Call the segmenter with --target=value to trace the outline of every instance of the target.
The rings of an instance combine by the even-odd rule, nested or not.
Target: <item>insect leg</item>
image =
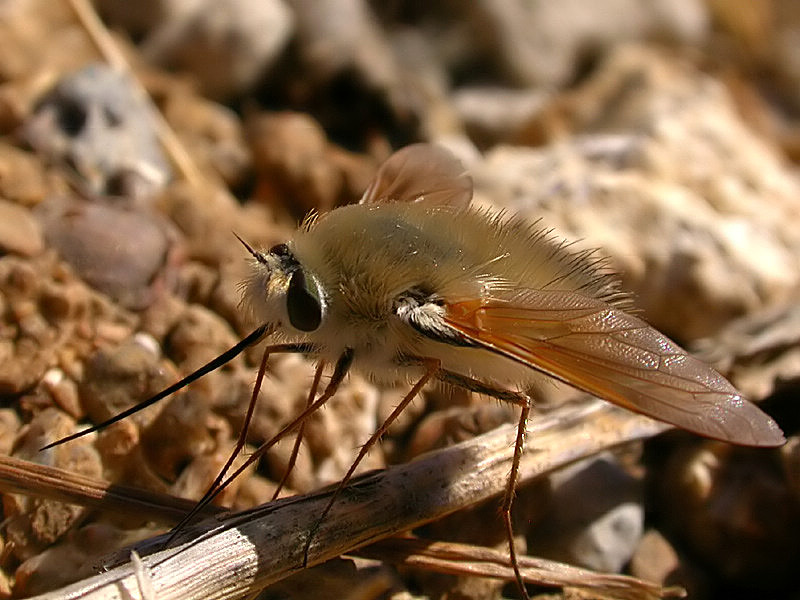
[[[524,407],[530,404],[530,399],[526,394],[519,392],[498,388],[485,383],[479,380],[450,371],[442,369],[437,374],[437,379],[445,383],[471,391],[492,397],[502,401]]]
[[[236,444],[224,465],[209,488],[201,499],[200,504],[213,494],[214,497],[225,488],[221,484],[227,472],[245,445],[247,435],[254,413],[257,400],[263,381],[269,356],[274,353],[300,353],[308,351],[308,344],[278,344],[265,347],[262,358],[244,420],[239,433]],[[177,531],[177,527],[172,531]]]
[[[502,512],[505,524],[509,547],[510,559],[518,587],[524,599],[528,600],[528,596],[520,570],[515,547],[513,528],[511,517],[511,512],[517,484],[520,462],[523,454],[528,420],[531,408],[531,401],[529,397],[523,396],[527,403],[522,407],[518,427],[511,470],[504,495],[502,506]]]
[[[518,479],[520,462],[523,454],[528,420],[532,405],[531,399],[527,394],[493,387],[475,379],[460,374],[445,370],[440,370],[436,377],[441,381],[518,405],[521,409],[516,438],[513,459],[501,507],[509,548],[509,558],[519,590],[525,600],[529,599],[520,570],[515,546],[511,513]]]
[[[269,440],[263,444],[251,454],[243,464],[236,469],[223,481],[211,489],[205,495],[185,518],[173,529],[173,533],[167,541],[167,545],[172,541],[177,533],[206,506],[232,481],[250,466],[256,462],[271,448],[278,442],[300,426],[306,418],[318,409],[333,396],[349,370],[353,357],[353,351],[348,349],[339,357],[330,380],[320,397]]]
[[[310,547],[316,533],[333,506],[336,500],[353,475],[357,467],[369,451],[408,405],[419,393],[424,386],[440,369],[440,360],[431,358],[423,358],[418,361],[425,367],[425,371],[421,378],[414,384],[410,390],[381,425],[370,437],[362,447],[357,456],[331,496],[325,508],[309,532],[305,544],[303,556],[303,567],[307,566]]]
[[[285,471],[271,499],[275,500],[279,495],[290,475],[296,463],[304,433],[305,421],[299,424],[294,445]],[[324,368],[326,363],[321,359],[317,366],[312,384],[306,402],[306,408],[311,406],[316,395]]]

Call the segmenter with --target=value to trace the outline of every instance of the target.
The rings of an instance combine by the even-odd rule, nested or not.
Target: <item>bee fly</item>
[[[776,422],[747,400],[723,377],[636,316],[626,313],[627,298],[618,291],[618,281],[586,253],[576,253],[521,218],[471,206],[472,182],[457,159],[440,147],[418,143],[397,152],[383,164],[359,204],[338,208],[326,214],[307,218],[291,240],[261,252],[244,243],[252,258],[252,273],[243,285],[243,305],[259,326],[241,342],[187,378],[105,423],[56,442],[61,443],[100,428],[153,403],[221,365],[269,335],[279,343],[266,347],[246,420],[248,425],[270,352],[302,352],[317,358],[318,368],[307,409],[247,461],[251,463],[279,438],[302,426],[303,420],[332,396],[351,368],[381,382],[408,381],[412,388],[362,449],[337,490],[342,489],[365,454],[428,381],[437,380],[515,404],[521,410],[512,465],[502,505],[512,567],[522,594],[526,595],[513,543],[510,513],[532,400],[527,392],[542,378],[554,378],[610,402],[704,436],[749,446],[778,446],[786,441]],[[317,399],[316,390],[324,364],[334,364],[332,379]],[[201,503],[207,503],[221,487],[233,457]],[[315,530],[306,538],[306,556]],[[335,493],[318,524],[334,503]],[[237,451],[245,444],[242,433]]]

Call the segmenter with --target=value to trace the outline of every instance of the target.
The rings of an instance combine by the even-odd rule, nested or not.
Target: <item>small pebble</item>
[[[27,209],[11,202],[0,198],[0,255],[7,253],[12,253],[22,256],[35,256],[44,250],[44,240],[40,226]]]
[[[172,2],[166,14],[143,42],[143,52],[154,62],[193,74],[207,95],[217,98],[229,98],[246,92],[263,76],[277,59],[293,32],[293,15],[284,0],[229,0],[221,3],[215,0]]]
[[[44,227],[46,239],[87,283],[129,308],[143,308],[153,300],[154,294],[153,284],[166,266],[170,245],[166,228],[160,219],[143,212],[135,212],[121,207],[72,199],[49,198],[38,207],[38,215]]]
[[[52,398],[55,404],[74,419],[79,420],[85,416],[79,397],[78,388],[77,384],[72,380],[66,377],[63,371],[57,368],[53,368],[46,373],[41,381],[46,390]]]
[[[648,530],[642,537],[631,559],[630,570],[632,575],[654,583],[665,585],[670,581],[670,576],[680,567],[680,560],[675,548],[656,530]]]
[[[619,572],[631,558],[644,532],[643,486],[641,481],[625,471],[611,455],[605,454],[599,457],[588,459],[561,470],[551,477],[553,499],[551,512],[531,534],[531,550],[534,554],[605,572]]]
[[[77,171],[95,193],[144,198],[149,198],[167,182],[171,174],[169,164],[163,154],[156,133],[153,109],[123,74],[107,65],[93,64],[65,77],[42,99],[24,126],[24,136],[34,148],[56,160],[64,161]]]
[[[87,412],[94,423],[101,423],[160,391],[173,382],[167,378],[167,374],[162,368],[158,356],[145,348],[132,338],[115,347],[98,350],[87,362],[85,376],[80,385],[80,396]],[[139,424],[149,423],[163,408],[163,403],[141,411],[131,418]]]
[[[733,583],[760,588],[778,588],[792,582],[800,565],[800,538],[795,533],[800,530],[800,503],[788,483],[775,452],[762,449],[739,448],[717,442],[703,441],[693,447],[687,447],[671,456],[665,473],[661,478],[657,505],[670,529],[670,533],[687,544],[716,574]]]

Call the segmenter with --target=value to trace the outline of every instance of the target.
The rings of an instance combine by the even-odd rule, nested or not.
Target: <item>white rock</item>
[[[186,0],[171,3],[170,17],[153,30],[142,45],[143,52],[151,59],[162,64],[176,67],[190,72],[196,77],[205,93],[215,98],[224,98],[245,92],[258,81],[277,59],[293,32],[294,19],[292,13],[282,0]]]
[[[492,150],[475,178],[480,199],[531,216],[570,239],[581,239],[579,246],[597,248],[609,258],[651,323],[683,340],[706,336],[736,316],[786,300],[800,282],[800,232],[793,224],[800,208],[800,182],[777,153],[750,131],[737,114],[725,89],[714,80],[689,68],[681,69],[652,52],[631,48],[619,51],[578,94],[575,124],[578,134],[558,144],[544,148],[499,147]]]

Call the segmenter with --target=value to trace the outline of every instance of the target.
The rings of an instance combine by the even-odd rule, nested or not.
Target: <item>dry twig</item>
[[[153,105],[152,100],[138,78],[134,76],[133,71],[108,30],[105,26],[88,0],[69,0],[70,5],[87,34],[91,39],[101,56],[115,69],[130,76],[132,84],[137,92],[148,104]],[[154,106],[152,111],[159,139],[163,147],[182,176],[193,186],[199,186],[208,183],[171,127],[158,109]]]
[[[30,462],[7,456],[0,456],[0,490],[9,493],[17,493],[29,496],[49,499],[107,510],[133,513],[160,523],[170,524],[178,521],[197,504],[193,501],[137,488],[100,481],[62,469]],[[208,515],[221,511],[218,507],[210,505],[203,511]]]
[[[51,600],[71,598],[116,599],[142,598],[138,582],[144,575],[161,600],[242,598],[301,570],[304,539],[333,492],[329,489],[300,497],[289,498],[226,517],[216,517],[182,531],[173,548],[163,549],[165,535],[138,544],[136,550],[143,558],[138,571],[129,561],[114,569],[38,598]],[[309,567],[431,521],[503,492],[513,450],[514,428],[507,426],[453,447],[431,453],[409,463],[359,478],[347,487],[320,528],[309,550]],[[621,443],[654,435],[666,426],[598,401],[579,406],[567,406],[530,426],[530,443],[521,466],[522,479],[529,479]],[[523,561],[526,579],[542,583],[573,586],[583,579],[595,593],[601,593],[603,584],[596,573],[585,579],[565,565],[553,570],[543,581],[536,570],[542,565]],[[608,592],[622,597],[621,587],[630,591],[627,597],[650,598],[670,592],[634,579],[615,577],[607,582]],[[481,575],[505,577],[508,569],[484,560]],[[435,562],[431,556],[418,562]],[[466,570],[476,572],[474,565]]]

